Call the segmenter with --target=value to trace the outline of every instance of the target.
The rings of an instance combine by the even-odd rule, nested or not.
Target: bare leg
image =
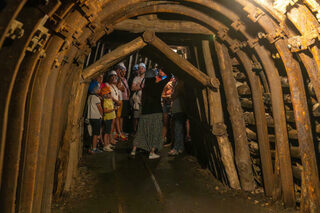
[[[150,153],[154,153],[155,149],[156,148],[152,148],[152,151],[151,149]]]
[[[115,124],[116,120],[115,122],[116,119],[113,119],[112,121],[112,125],[110,137],[110,142],[111,144],[115,144],[116,142],[113,137],[113,133],[115,128]]]
[[[96,149],[97,145],[98,137],[98,135],[94,135],[93,138],[92,148],[93,150]]]
[[[190,133],[190,122],[188,118],[186,121],[186,137],[187,141],[190,141],[191,140]]]
[[[100,134],[99,137],[103,145],[104,143],[104,138],[103,129],[101,126],[100,130]]]
[[[163,121],[162,136],[165,141],[166,135],[167,137],[167,133],[168,119],[168,113],[163,113]]]
[[[105,134],[104,137],[104,146],[108,146],[110,143],[110,134]]]
[[[119,136],[120,134],[121,136],[120,122],[120,118],[116,118],[116,130]]]
[[[133,147],[133,148],[131,152],[131,156],[135,156],[136,154],[136,148],[138,147],[134,146]]]
[[[121,135],[123,132],[123,118],[121,118],[123,117],[119,118],[120,129]]]

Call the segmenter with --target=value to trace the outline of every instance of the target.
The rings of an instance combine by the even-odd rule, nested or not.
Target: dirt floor
[[[146,153],[140,153],[134,158],[129,158],[130,146],[127,142],[119,142],[116,151],[111,153],[100,153],[93,155],[85,155],[82,160],[79,170],[79,175],[76,180],[76,183],[68,199],[53,205],[52,213],[58,212],[83,213],[87,212],[116,213],[205,213],[230,213],[228,212],[246,213],[283,212],[288,213],[297,211],[290,209],[286,209],[278,202],[274,203],[268,198],[264,197],[263,192],[257,193],[250,193],[232,190],[224,186],[218,181],[214,177],[209,171],[200,167],[196,159],[189,155],[184,155],[174,158],[167,155],[168,149],[162,150],[160,159],[154,160],[149,160]]]

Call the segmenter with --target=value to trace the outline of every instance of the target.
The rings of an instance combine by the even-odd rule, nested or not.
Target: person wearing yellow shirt
[[[113,151],[114,146],[111,143],[112,139],[111,135],[112,125],[113,121],[116,117],[114,104],[111,95],[111,90],[109,86],[106,86],[101,89],[101,94],[103,97],[103,108],[104,114],[103,118],[104,122],[104,146],[103,150],[109,152]]]

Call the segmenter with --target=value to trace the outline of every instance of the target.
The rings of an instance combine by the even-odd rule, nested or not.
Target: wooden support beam
[[[154,32],[148,31],[143,34],[144,41],[148,43],[149,43],[155,47],[166,56],[179,67],[196,80],[201,84],[204,86],[214,88],[218,88],[220,83],[219,83],[218,79],[209,77],[201,71],[195,67],[188,61],[185,59],[181,57],[176,53],[164,42],[156,36]]]
[[[194,22],[187,21],[165,20],[161,20],[157,19],[153,20],[147,19],[128,19],[116,24],[113,28],[116,30],[128,31],[130,32],[137,33],[141,33],[146,31],[149,30],[156,32],[167,33],[179,33],[196,34],[200,34],[211,35],[214,33],[209,30],[201,25]]]
[[[227,135],[224,122],[222,105],[221,100],[220,92],[219,88],[215,91],[208,89],[209,114],[210,125],[214,126],[213,133],[217,139],[221,157],[222,162],[226,171],[227,177],[231,188],[240,189],[240,184],[238,176],[234,162],[234,155],[232,147]],[[208,76],[215,78],[215,73],[209,43],[206,39],[202,41],[202,46],[204,58],[205,63]],[[220,133],[222,134],[217,134],[220,126],[225,130]]]
[[[227,106],[230,117],[231,122],[234,136],[235,148],[235,158],[240,178],[241,186],[244,190],[248,191],[252,191],[256,186],[253,175],[249,149],[247,137],[245,131],[246,128],[242,110],[233,75],[232,70],[232,65],[230,57],[227,48],[222,44],[215,42],[215,46],[219,62],[220,70],[227,102]]]
[[[147,42],[146,44],[141,37],[139,37],[129,42],[120,46],[114,50],[104,56],[95,63],[84,69],[82,76],[84,80],[92,79],[108,68],[112,66],[119,61],[119,58],[122,58],[146,46]]]

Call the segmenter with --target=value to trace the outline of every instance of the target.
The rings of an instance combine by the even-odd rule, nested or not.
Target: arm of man
[[[140,84],[134,83],[133,83],[131,87],[131,89],[133,92],[141,90]]]
[[[117,84],[117,88],[122,92],[126,91],[125,90],[125,88],[121,81],[120,80]]]
[[[97,106],[99,111],[101,115],[102,117],[103,115],[103,111],[102,107],[100,103],[97,103]]]
[[[138,77],[135,77],[132,84],[131,89],[133,92],[138,91],[142,89],[141,86],[141,82],[136,78]]]
[[[113,102],[117,105],[120,105],[120,101],[117,99],[113,97],[112,98]]]

